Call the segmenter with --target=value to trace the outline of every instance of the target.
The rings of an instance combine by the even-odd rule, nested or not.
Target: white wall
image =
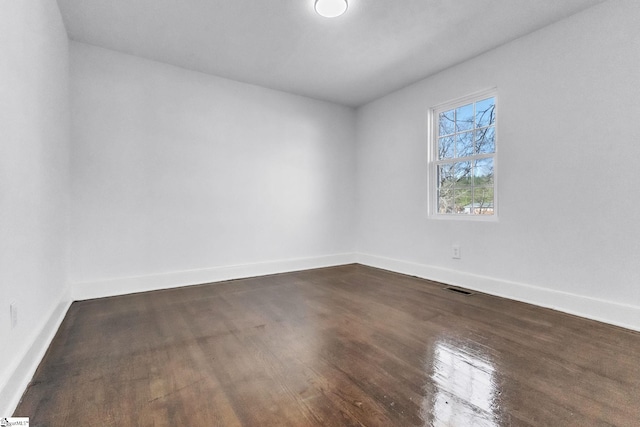
[[[0,416],[10,415],[40,359],[68,306],[66,267],[68,215],[68,152],[69,145],[68,66],[68,41],[56,3],[48,0],[0,1],[0,344]],[[12,301],[18,305],[18,325],[11,329],[9,306]]]
[[[640,150],[640,2],[628,0],[607,2],[424,80],[358,109],[358,250],[362,262],[503,295],[640,329],[640,233],[638,185]],[[427,214],[427,112],[430,107],[492,86],[498,88],[499,152],[499,221],[495,223],[428,219]],[[461,244],[462,260],[451,260],[451,243]]]
[[[341,254],[354,252],[355,113],[352,109],[211,76],[79,43],[71,42],[72,166],[72,279],[77,299],[219,279],[216,269],[245,264],[233,274],[242,276],[342,261]],[[290,260],[321,257],[318,263],[297,263]],[[250,266],[274,262],[269,270]]]

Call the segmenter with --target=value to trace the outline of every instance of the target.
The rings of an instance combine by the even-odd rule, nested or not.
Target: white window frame
[[[435,219],[473,221],[498,221],[498,150],[499,142],[498,129],[499,121],[497,113],[495,121],[495,149],[493,155],[474,155],[460,158],[461,161],[474,160],[478,158],[493,157],[494,163],[493,180],[494,198],[492,215],[472,214],[438,213],[438,189],[437,168],[438,164],[450,163],[451,159],[443,160],[438,160],[438,151],[439,113],[490,98],[494,98],[497,112],[499,112],[497,87],[472,94],[429,108],[428,121],[428,178],[427,182],[428,188],[428,218]]]

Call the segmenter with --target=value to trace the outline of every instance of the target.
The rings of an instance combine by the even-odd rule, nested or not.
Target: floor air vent
[[[450,287],[443,288],[448,291],[453,292],[464,295],[473,295],[473,293],[462,289]]]

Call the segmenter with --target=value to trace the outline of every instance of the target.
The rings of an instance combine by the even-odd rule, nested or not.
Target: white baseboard
[[[72,298],[76,301],[135,293],[230,280],[327,267],[355,263],[355,257],[353,253],[274,261],[182,271],[144,276],[118,278],[87,282],[72,283]]]
[[[355,257],[357,263],[378,268],[457,286],[493,295],[544,307],[590,319],[634,330],[640,331],[640,307],[613,302],[550,289],[513,282],[415,263],[366,254],[357,253]]]
[[[31,344],[21,358],[16,361],[14,366],[9,369],[10,374],[5,383],[0,386],[0,416],[3,417],[12,415],[18,404],[23,394],[36,371],[48,348],[66,315],[72,301],[67,291],[61,298],[44,323],[41,330],[30,340]]]

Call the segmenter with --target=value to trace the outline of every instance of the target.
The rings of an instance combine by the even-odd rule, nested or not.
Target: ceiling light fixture
[[[315,0],[315,9],[318,14],[324,17],[331,18],[337,17],[345,13],[348,7],[347,0]]]

